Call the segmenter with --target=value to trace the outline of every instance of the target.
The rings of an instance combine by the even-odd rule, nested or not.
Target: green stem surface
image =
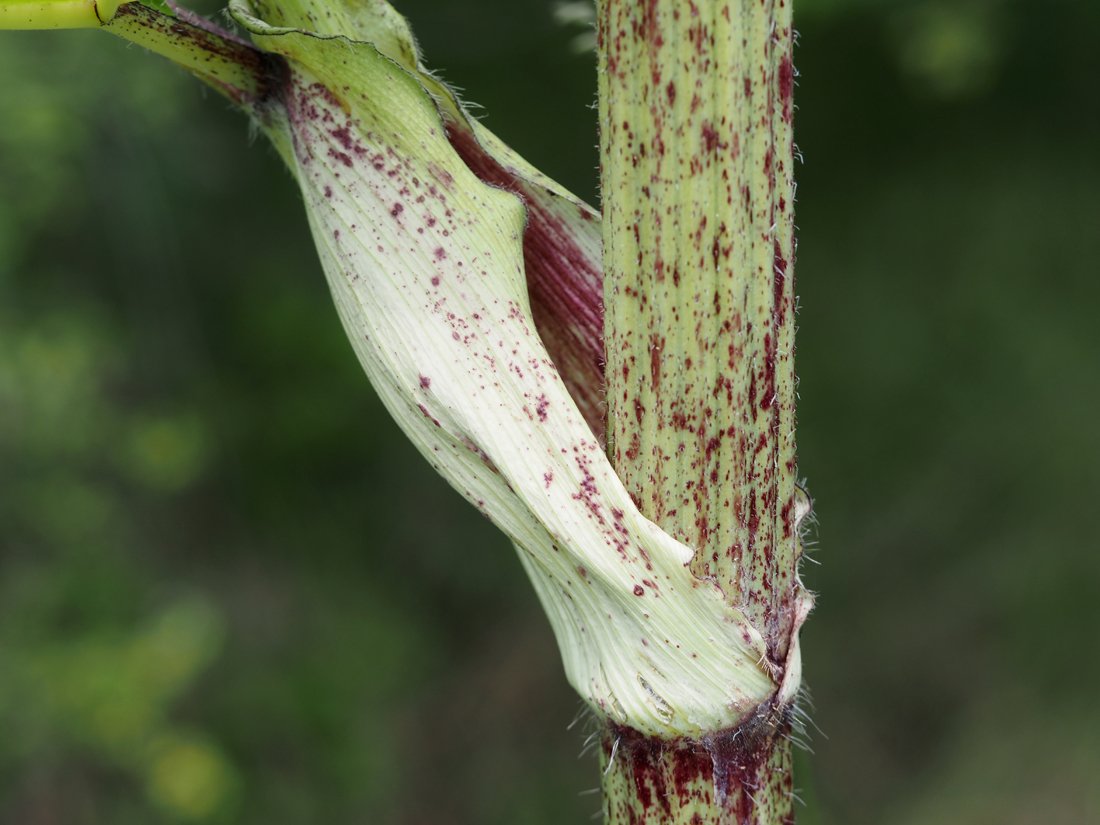
[[[796,632],[808,604],[798,579],[798,520],[807,505],[796,485],[793,256],[792,30],[790,0],[601,0],[598,20],[609,455],[644,514],[697,551],[690,565],[695,576],[718,582],[730,604],[740,608],[764,638],[777,695],[738,727],[696,740],[654,740],[623,728],[608,728],[604,737],[606,818],[609,823],[777,823],[793,821],[789,742],[785,736],[797,668]]]

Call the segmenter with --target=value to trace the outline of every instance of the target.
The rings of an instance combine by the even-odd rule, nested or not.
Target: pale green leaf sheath
[[[400,18],[374,18],[390,28],[375,35],[378,46],[293,29],[309,18],[285,4],[266,21],[239,2],[231,9],[262,49],[284,55],[289,67],[279,108],[268,113],[269,129],[299,179],[317,246],[342,322],[371,381],[393,416],[434,467],[514,541],[557,634],[568,678],[595,709],[618,723],[661,737],[698,734],[735,724],[777,690],[764,666],[763,639],[713,583],[695,578],[686,567],[693,553],[641,516],[616,475],[535,330],[524,272],[525,211],[520,197],[481,182],[452,147],[431,85],[412,73],[412,42],[400,38]]]

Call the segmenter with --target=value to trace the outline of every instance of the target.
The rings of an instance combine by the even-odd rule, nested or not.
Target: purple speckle
[[[434,417],[423,404],[418,404],[418,408],[424,417],[428,419],[437,427],[441,426],[439,420]]]
[[[330,148],[328,151],[329,156],[338,161],[349,168],[353,166],[353,162],[350,156],[343,152]]]
[[[353,142],[350,131],[347,125],[345,125],[329,131],[340,143],[344,148],[350,151],[353,149]]]

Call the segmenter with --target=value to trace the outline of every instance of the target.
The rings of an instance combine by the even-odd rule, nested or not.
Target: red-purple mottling
[[[793,78],[794,73],[791,59],[789,55],[784,55],[781,60],[779,68],[779,77],[778,81],[782,107],[782,115],[784,120],[789,123],[792,116]]]
[[[766,711],[735,728],[719,731],[700,739],[682,738],[668,740],[648,736],[628,727],[611,723],[602,740],[604,761],[614,758],[617,771],[632,783],[634,792],[630,809],[615,812],[614,821],[651,825],[667,822],[684,809],[702,806],[721,818],[724,810],[736,818],[692,819],[692,823],[719,822],[754,823],[758,821],[756,793],[767,781],[768,763],[775,742],[788,734],[791,725],[786,712],[776,711],[779,718],[769,718]],[[788,795],[792,789],[789,774],[781,791]],[[784,817],[783,825],[794,822],[792,813]]]
[[[707,121],[703,123],[701,130],[704,149],[707,153],[712,153],[716,151],[719,145],[719,139],[718,134],[711,122]]]
[[[525,268],[532,313],[536,328],[571,395],[594,433],[602,438],[604,427],[602,270],[600,264],[577,244],[571,228],[534,199],[531,186],[507,170],[488,154],[467,129],[451,123],[447,131],[451,143],[470,169],[483,181],[515,193],[523,199],[528,213],[523,242]]]

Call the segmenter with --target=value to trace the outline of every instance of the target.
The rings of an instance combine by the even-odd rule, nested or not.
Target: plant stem
[[[235,103],[246,108],[253,108],[266,98],[272,78],[276,76],[278,59],[259,50],[207,20],[180,9],[176,18],[135,2],[123,4],[103,26],[105,31],[141,46],[170,60],[190,72]]]
[[[55,29],[98,28],[167,58],[190,72],[235,103],[258,115],[273,82],[281,74],[281,60],[264,53],[217,25],[185,9],[173,7],[174,15],[134,2],[119,4],[114,0],[0,0],[0,29]]]
[[[764,666],[778,686],[776,696],[736,729],[695,740],[655,740],[621,727],[604,731],[605,813],[608,823],[780,823],[793,821],[788,729],[791,698],[799,680],[795,635],[809,605],[796,575],[801,552],[797,519],[806,506],[796,485],[794,341],[791,0],[600,0],[598,21],[609,456],[645,515],[697,551],[690,568],[696,576],[714,580],[760,632],[768,646]]]

